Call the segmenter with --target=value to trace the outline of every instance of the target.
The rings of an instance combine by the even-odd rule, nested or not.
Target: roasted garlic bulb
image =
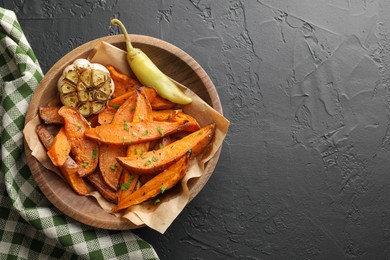
[[[58,89],[61,101],[64,105],[77,108],[81,114],[85,117],[98,113],[105,108],[106,104],[114,91],[114,83],[111,78],[108,70],[103,65],[96,63],[91,63],[86,59],[78,59],[66,67],[58,81]]]

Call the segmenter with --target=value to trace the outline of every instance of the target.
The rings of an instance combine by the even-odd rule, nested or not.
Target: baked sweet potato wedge
[[[127,198],[129,196],[133,193],[137,184],[139,177],[139,175],[133,174],[128,171],[124,170],[121,176],[120,182],[121,184],[118,193],[118,199],[117,204],[119,203],[123,203]]]
[[[135,110],[137,98],[137,94],[135,90],[132,95],[130,95],[124,103],[118,108],[111,121],[111,124],[122,124],[126,121],[127,122],[131,122],[133,119],[133,115]]]
[[[175,107],[177,105],[176,104],[168,100],[163,98],[158,95],[155,89],[148,87],[142,87],[144,88],[144,92],[150,103],[153,109],[157,110],[166,109],[171,109]]]
[[[117,111],[118,110],[111,107],[106,107],[105,109],[101,111],[98,115],[98,122],[100,125],[104,125],[109,124],[111,123],[114,116]]]
[[[116,145],[100,144],[99,163],[99,168],[101,172],[102,177],[106,183],[111,189],[116,191],[118,190],[119,180],[122,172],[122,168],[116,160],[116,157],[125,156],[126,154],[127,147],[122,145]]]
[[[155,197],[160,194],[161,194],[170,189],[174,186],[184,177],[186,172],[188,168],[189,162],[191,155],[191,151],[187,151],[184,155],[180,157],[169,167],[162,172],[157,175],[131,194],[122,200],[119,200],[117,206],[113,208],[113,213],[129,207],[133,205],[139,204],[150,199]]]
[[[105,199],[116,204],[118,201],[118,192],[113,191],[110,187],[109,188],[103,179],[101,174],[99,171],[95,171],[91,174],[90,174],[86,177],[88,180]]]
[[[150,151],[136,157],[118,157],[117,159],[123,168],[138,174],[155,174],[160,172],[167,168],[175,161],[186,153],[187,151],[192,150],[194,157],[198,154],[209,144],[213,137],[215,132],[215,124],[209,124],[201,129],[186,136],[181,139],[169,144],[161,149]]]
[[[145,94],[149,101],[153,109],[156,110],[173,109],[176,105],[176,104],[157,95],[157,92],[152,88],[144,87],[140,87],[145,89]],[[109,101],[108,104],[109,107],[117,108],[121,106],[130,96],[134,95],[135,90],[132,90],[120,96],[114,98]]]
[[[71,107],[63,106],[58,112],[60,116],[64,117],[65,123],[65,132],[71,146],[71,152],[74,157],[76,162],[79,166],[79,173],[80,177],[85,176],[93,172],[96,168],[98,164],[99,156],[99,146],[97,142],[88,138],[86,138],[85,133],[89,129],[91,128],[89,124],[86,120],[80,113],[77,109]]]
[[[41,119],[47,124],[64,124],[64,119],[58,113],[60,106],[48,106],[46,107],[39,107],[39,114]]]
[[[62,166],[58,166],[64,178],[70,186],[77,194],[81,195],[85,195],[91,192],[88,187],[82,178],[78,174],[79,167],[73,159],[69,155],[66,160]],[[51,147],[54,137],[45,125],[38,125],[36,131],[37,134],[40,140],[47,150]]]
[[[55,166],[61,166],[64,164],[68,157],[71,150],[71,146],[67,137],[65,131],[64,127],[62,127],[54,138],[50,147],[48,150],[47,154]]]
[[[173,123],[165,122],[143,122],[133,123],[125,121],[121,124],[96,126],[98,127],[87,129],[85,132],[85,136],[93,140],[98,141],[102,143],[118,145],[120,144],[127,145],[150,141],[158,139],[166,135],[172,134],[182,130],[187,127],[187,122],[171,122]]]
[[[141,86],[140,82],[137,80],[123,73],[113,66],[109,65],[105,67],[109,70],[111,78],[113,81],[115,85],[115,89],[113,94],[113,98],[115,98],[136,89],[136,88]]]

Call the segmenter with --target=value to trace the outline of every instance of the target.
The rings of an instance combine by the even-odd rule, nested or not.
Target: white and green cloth
[[[35,56],[13,12],[0,7],[0,78],[1,104],[0,109],[1,123],[0,127],[1,143],[0,203],[0,259],[153,259],[158,259],[154,249],[147,243],[129,231],[112,231],[93,228],[82,224],[66,216],[49,203],[37,186],[26,163],[23,146],[24,142],[22,133],[25,116],[30,99],[42,77],[42,72]]]

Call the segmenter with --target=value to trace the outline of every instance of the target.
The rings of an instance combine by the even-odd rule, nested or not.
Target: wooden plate
[[[99,228],[117,230],[135,229],[141,227],[136,225],[125,219],[118,218],[104,211],[96,202],[94,198],[81,196],[76,195],[68,185],[64,185],[63,181],[57,175],[43,167],[36,158],[31,155],[31,151],[26,143],[25,148],[27,159],[27,163],[39,187],[50,202],[66,215],[82,223]],[[188,87],[217,111],[222,114],[222,110],[219,98],[215,87],[207,74],[196,61],[182,50],[164,41],[152,37],[137,35],[131,35],[133,45],[143,50],[156,64],[159,68],[172,78]],[[26,117],[26,123],[38,115],[38,106],[45,105],[40,102],[43,96],[52,95],[56,90],[57,81],[64,68],[71,63],[77,58],[87,58],[91,50],[102,41],[107,42],[120,48],[125,50],[125,45],[123,39],[123,35],[115,35],[97,39],[87,43],[77,48],[70,52],[58,61],[48,72],[43,78],[31,100]],[[188,183],[190,188],[190,199],[194,198],[204,186],[210,177],[215,167],[219,157],[221,149],[220,148],[213,158],[207,163],[205,172],[200,178],[192,180]]]

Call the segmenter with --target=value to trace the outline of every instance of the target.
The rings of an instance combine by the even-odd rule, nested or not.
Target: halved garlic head
[[[104,109],[107,103],[114,91],[114,83],[110,76],[109,72],[103,65],[95,63],[91,63],[86,59],[78,59],[66,67],[58,81],[58,90],[60,94],[60,98],[63,105],[77,108],[82,115],[86,117],[90,116],[90,115],[99,113],[103,109]]]

